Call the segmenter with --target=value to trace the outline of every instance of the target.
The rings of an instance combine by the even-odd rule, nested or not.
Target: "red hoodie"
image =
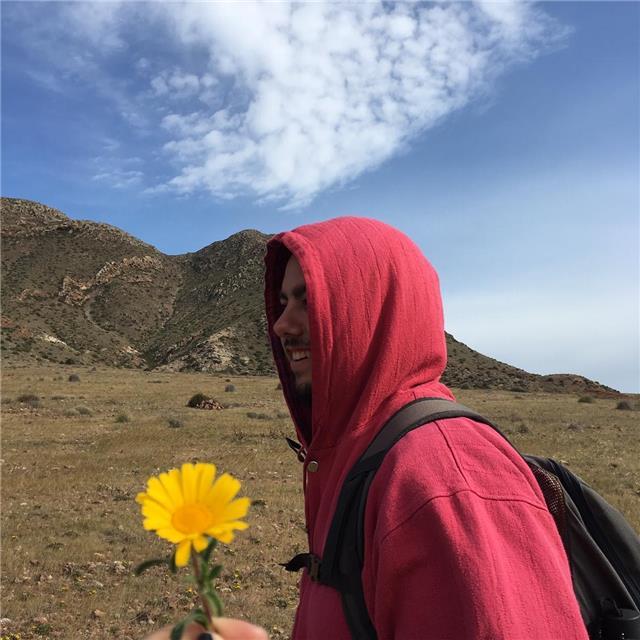
[[[380,640],[500,640],[588,639],[572,589],[567,559],[560,538],[535,480],[520,456],[491,428],[460,418],[443,420],[413,431],[402,439],[386,457],[371,486],[365,516],[365,550],[363,582],[367,608]],[[419,397],[454,397],[439,380],[447,362],[441,299],[437,274],[412,241],[394,228],[371,219],[347,217],[305,226],[276,236],[269,242],[266,260],[266,310],[274,357],[299,439],[307,451],[304,467],[305,509],[310,552],[321,555],[343,479],[385,421],[402,406]],[[306,280],[312,365],[312,412],[296,403],[293,383],[279,338],[272,331],[280,312],[279,289],[290,254],[297,258]],[[293,634],[296,640],[341,640],[350,638],[338,591],[311,581],[304,571]]]

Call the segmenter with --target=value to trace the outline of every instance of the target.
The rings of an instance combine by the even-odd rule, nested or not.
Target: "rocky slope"
[[[93,222],[73,220],[57,210],[26,200],[2,198],[2,350],[5,360],[43,360],[72,363],[102,363],[115,366],[257,374],[274,373],[262,309],[263,254],[269,236],[253,230],[242,231],[193,253],[171,257],[114,227]],[[448,335],[449,364],[443,380],[452,386],[466,388],[498,388],[519,391],[547,390],[606,395],[617,392],[582,377],[569,375],[538,376],[486,357]]]

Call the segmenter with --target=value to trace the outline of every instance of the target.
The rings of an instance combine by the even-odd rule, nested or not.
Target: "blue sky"
[[[448,331],[476,350],[536,373],[575,372],[627,392],[640,392],[639,287],[639,45],[640,5],[634,2],[551,2],[538,4],[473,2],[431,4],[320,3],[306,4],[2,2],[2,195],[38,200],[74,217],[112,223],[171,255],[195,250],[247,227],[270,233],[338,215],[364,215],[390,222],[413,237],[440,272]]]

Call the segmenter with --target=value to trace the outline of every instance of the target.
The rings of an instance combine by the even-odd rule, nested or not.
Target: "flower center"
[[[209,528],[213,520],[211,511],[205,505],[199,504],[187,504],[178,508],[172,516],[172,525],[179,531],[186,534],[195,533],[202,533]]]

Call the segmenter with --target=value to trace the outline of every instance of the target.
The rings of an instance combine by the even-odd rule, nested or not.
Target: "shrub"
[[[232,384],[229,384],[225,386],[225,392],[234,392],[236,391],[236,387]]]
[[[75,409],[67,409],[69,410],[65,410],[64,415],[66,417],[74,417],[78,415],[77,410]]]
[[[529,427],[528,427],[524,422],[517,426],[517,432],[520,434],[528,434],[530,431]]]
[[[80,380],[80,379],[79,375],[75,374],[71,374],[70,376],[69,374],[68,381],[71,382],[79,382]]]
[[[276,387],[276,390],[282,390],[282,384],[280,383],[278,383]]]
[[[196,408],[203,402],[211,399],[211,398],[200,392],[193,395],[188,402],[187,406],[192,408]]]
[[[130,420],[128,414],[124,413],[120,413],[116,416],[115,421],[117,423],[128,423]]]
[[[177,418],[168,418],[168,426],[171,428],[180,428],[184,426],[183,422]]]
[[[280,411],[277,411],[276,413],[276,417],[280,419],[290,418],[289,413]]]
[[[596,401],[590,396],[583,396],[578,399],[579,404],[580,403],[593,403]]]
[[[79,406],[75,408],[77,409],[76,410],[79,415],[91,416],[92,414],[91,410],[88,407],[84,406]]]
[[[270,415],[265,413],[247,412],[246,416],[253,419],[266,420],[270,420],[274,419]]]
[[[21,403],[28,403],[37,402],[39,401],[39,397],[37,395],[28,393],[30,394],[22,394],[17,397],[17,401]]]
[[[633,409],[628,401],[621,401],[617,403],[616,409],[619,410],[623,410],[630,411]]]

